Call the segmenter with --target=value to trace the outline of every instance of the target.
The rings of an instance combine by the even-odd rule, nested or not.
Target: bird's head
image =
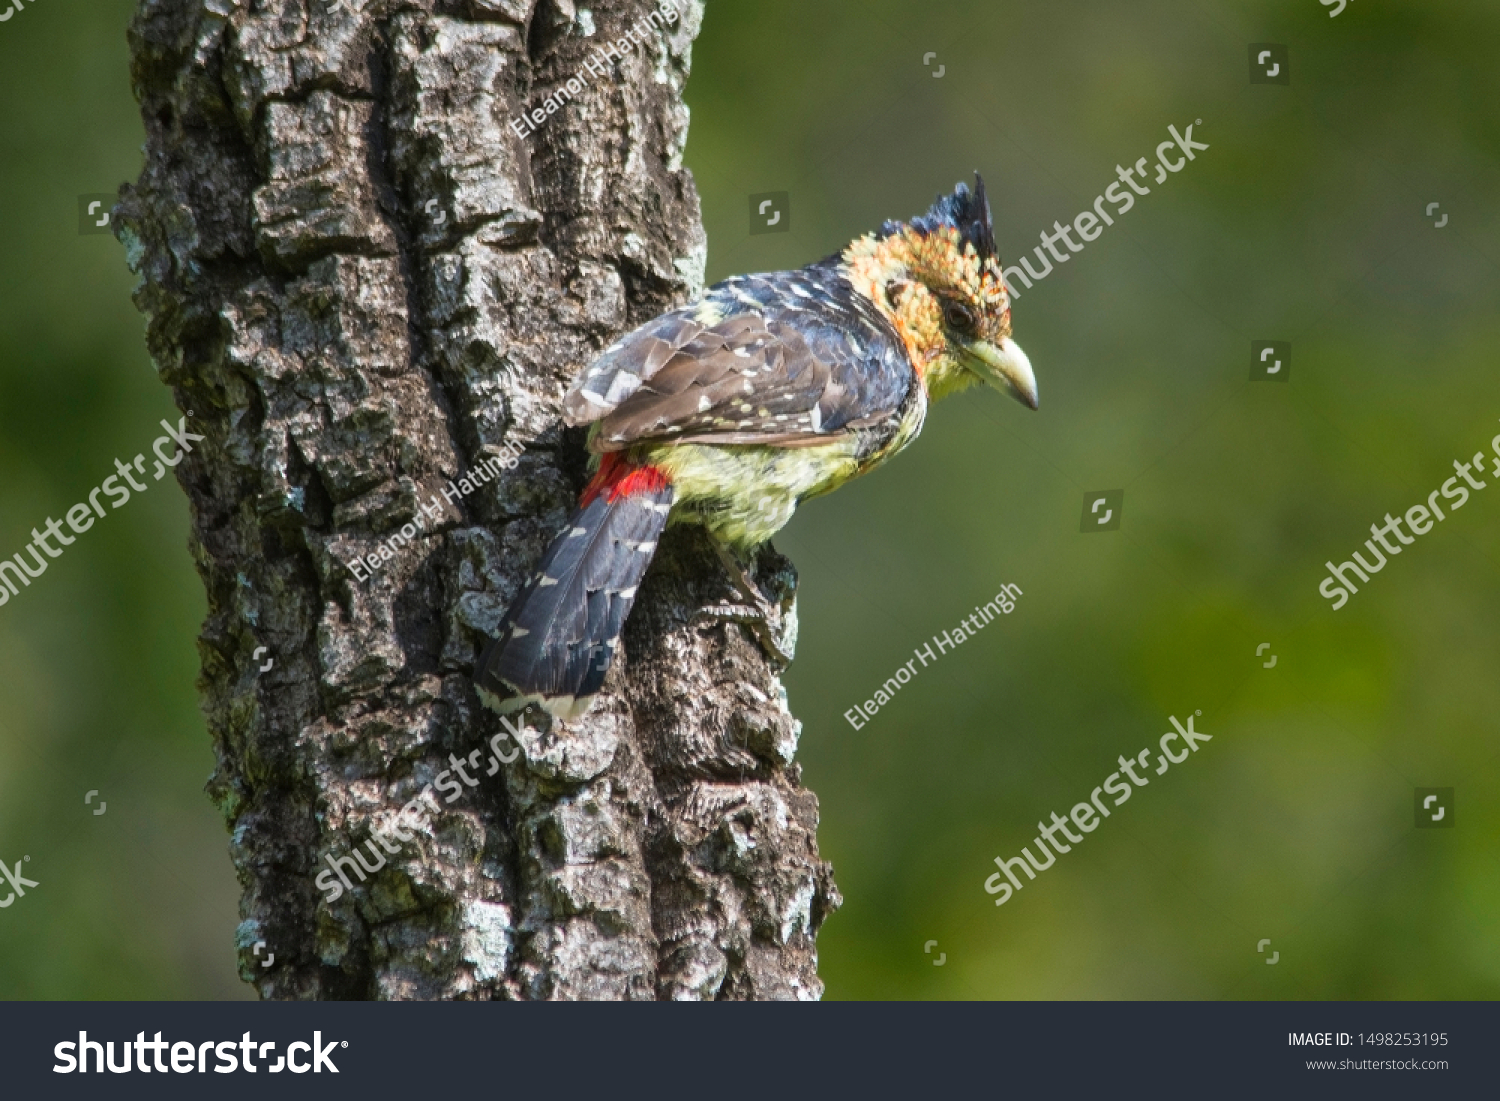
[[[951,195],[941,196],[927,213],[905,222],[886,222],[878,233],[859,238],[843,252],[843,263],[857,290],[869,297],[901,336],[929,394],[934,399],[981,381],[1010,394],[1034,410],[1038,406],[1037,384],[1027,356],[1011,338],[1010,301],[995,246],[991,216],[982,179],[977,175],[973,191],[960,182]]]

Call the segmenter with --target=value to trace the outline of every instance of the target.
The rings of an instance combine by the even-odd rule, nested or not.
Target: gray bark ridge
[[[814,936],[840,898],[816,847],[817,804],[793,760],[800,731],[775,672],[744,627],[703,613],[733,593],[701,531],[671,528],[641,593],[618,661],[593,712],[568,725],[533,717],[518,754],[469,683],[477,655],[553,533],[565,522],[586,474],[580,437],[560,425],[560,401],[571,378],[618,335],[700,293],[705,249],[697,192],[681,161],[689,114],[681,100],[702,0],[684,0],[675,24],[626,38],[654,9],[640,0],[607,0],[587,11],[560,0],[141,0],[130,31],[133,76],[148,135],[141,179],[124,188],[117,216],[158,371],[203,441],[176,470],[192,506],[191,550],[208,595],[199,688],[218,760],[207,789],[225,815],[243,895],[237,941],[241,973],[265,998],[804,999],[821,996]],[[509,123],[583,72],[598,47],[625,38],[620,55],[524,140]],[[766,589],[793,598],[792,566],[768,547],[756,567]],[[341,864],[351,888],[332,901],[314,879],[357,848],[364,868]],[[518,468],[465,482],[488,461],[520,452]],[[386,545],[389,558],[362,581],[349,565]]]

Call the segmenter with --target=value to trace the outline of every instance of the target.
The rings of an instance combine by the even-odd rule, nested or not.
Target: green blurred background
[[[1116,173],[1191,122],[1209,149],[1015,303],[1015,331],[1041,382],[1040,412],[980,391],[944,403],[899,462],[805,509],[777,543],[801,569],[801,652],[785,681],[804,730],[800,757],[823,810],[820,841],[846,899],[819,941],[831,998],[1494,998],[1500,995],[1499,492],[1481,491],[1337,612],[1316,592],[1325,559],[1345,560],[1380,518],[1418,503],[1500,430],[1499,9],[1489,0],[1450,0],[1439,6],[1360,0],[1335,19],[1315,0],[1033,2],[712,0],[694,56],[688,159],[703,198],[711,276],[803,265],[983,171],[1007,262],[1091,204]],[[201,790],[212,759],[194,688],[203,595],[186,550],[186,502],[166,480],[96,526],[0,615],[0,857],[42,884],[0,914],[0,998],[246,998],[232,954],[238,895],[222,823]],[[0,553],[11,553],[153,439],[172,405],[147,359],[118,242],[77,233],[77,198],[135,178],[141,138],[123,40],[132,0],[30,6],[0,28]],[[1213,742],[1147,788],[1001,909],[982,889],[996,855],[1010,856],[1133,754],[1197,709]],[[921,673],[858,732],[841,715],[1008,581],[1025,590],[1017,610]],[[1413,789],[1456,787],[1456,829],[1414,830]],[[1248,383],[1253,339],[1293,342],[1289,384]],[[789,191],[791,232],[750,236],[748,195]],[[1249,43],[1289,46],[1291,86],[1249,85]],[[1080,534],[1085,492],[1124,489],[1122,530]]]

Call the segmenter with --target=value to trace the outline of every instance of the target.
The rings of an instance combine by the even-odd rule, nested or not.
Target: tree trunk
[[[266,998],[817,998],[815,934],[840,899],[815,846],[817,804],[793,761],[799,730],[774,670],[745,627],[703,612],[733,594],[701,532],[672,528],[643,588],[600,703],[572,724],[529,713],[519,754],[471,688],[471,670],[509,602],[569,513],[586,476],[581,435],[562,429],[558,407],[571,377],[620,334],[699,293],[705,254],[698,199],[681,159],[688,119],[681,97],[703,3],[683,0],[668,25],[648,26],[645,0],[603,0],[589,12],[557,0],[142,0],[131,31],[134,83],[147,130],[144,171],[117,211],[155,364],[200,441],[176,470],[192,504],[192,550],[208,594],[200,687],[218,762],[207,789],[226,815],[243,896],[237,941],[242,975]],[[572,98],[525,138],[511,122],[563,87]],[[767,548],[758,579],[792,598],[791,565]],[[518,449],[519,467],[485,478],[475,470]],[[599,47],[620,39],[600,76],[588,68]]]

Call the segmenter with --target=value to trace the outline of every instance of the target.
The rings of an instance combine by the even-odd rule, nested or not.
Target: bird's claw
[[[715,540],[714,545],[743,604],[717,605],[704,609],[705,614],[742,623],[751,629],[768,657],[783,668],[789,666],[794,656],[797,634],[797,620],[794,587],[790,587],[784,599],[776,605],[766,599],[732,551]]]
[[[762,603],[760,607],[735,604],[710,605],[700,610],[700,615],[720,621],[728,620],[741,623],[749,628],[769,658],[783,668],[789,667],[793,659],[794,642],[791,648],[784,648],[785,632],[779,632],[772,624],[772,619],[781,620],[780,614],[768,604]]]

